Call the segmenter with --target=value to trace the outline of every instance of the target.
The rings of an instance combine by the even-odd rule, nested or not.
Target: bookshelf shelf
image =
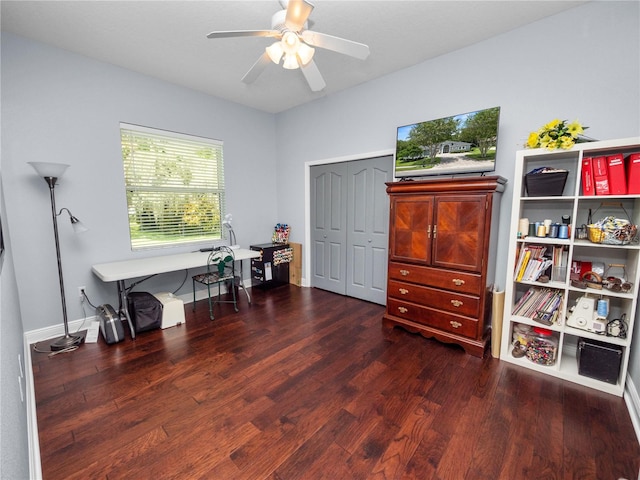
[[[620,154],[626,157],[633,153],[640,153],[640,137],[623,139],[579,144],[567,151],[523,150],[516,153],[515,175],[508,260],[510,267],[507,278],[500,358],[514,364],[619,396],[623,395],[634,327],[638,317],[638,286],[640,282],[640,244],[614,245],[593,243],[587,239],[576,239],[577,228],[608,215],[629,219],[632,224],[640,225],[640,195],[584,195],[582,188],[582,159]],[[539,365],[523,357],[516,357],[512,354],[515,325],[522,325],[550,330],[559,346],[555,365]],[[619,374],[616,383],[581,373],[579,356],[586,343],[615,351],[620,358]],[[525,173],[543,166],[569,171],[562,196],[528,196],[523,180]],[[631,283],[630,291],[612,291],[597,284],[586,286],[573,282],[580,274],[575,271],[581,263],[606,270],[609,265],[624,265],[625,280]],[[548,219],[558,226],[570,218],[570,238],[542,236],[519,235],[520,221],[526,217],[530,224]],[[579,308],[587,308],[585,318],[591,319],[597,308],[598,300],[604,300],[608,311],[606,317],[599,317],[600,326],[593,324],[590,329],[572,313]],[[550,306],[549,298],[561,298],[554,305],[557,311],[550,325],[540,322],[532,312]],[[550,266],[541,273],[543,277],[539,280],[533,265],[527,278],[525,271],[534,253],[551,261]],[[624,319],[626,336],[607,335],[617,333],[611,322],[615,319]],[[524,311],[525,296],[529,298],[529,308]],[[532,290],[538,292],[537,300],[532,300]],[[526,250],[530,250],[529,259],[525,260]],[[605,328],[604,332],[595,332],[599,328]]]

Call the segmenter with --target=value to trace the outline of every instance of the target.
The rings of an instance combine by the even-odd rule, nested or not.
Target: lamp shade
[[[316,50],[301,42],[297,53],[299,62],[302,66],[306,66],[312,59],[315,51]]]
[[[299,68],[299,65],[295,54],[290,54],[286,53],[284,58],[283,67],[283,68],[288,69],[295,69]]]
[[[32,166],[39,176],[44,177],[51,177],[60,178],[69,166],[68,164],[55,163],[47,162],[27,162]]]
[[[82,222],[72,215],[70,218],[72,226],[73,229],[76,234],[85,232],[89,230]]]
[[[284,52],[280,41],[277,41],[270,46],[266,47],[266,51],[273,63],[279,64],[280,60],[282,57]]]

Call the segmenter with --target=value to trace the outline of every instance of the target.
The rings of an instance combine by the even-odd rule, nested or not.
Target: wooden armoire
[[[412,332],[462,346],[467,353],[482,357],[490,338],[492,295],[494,282],[500,199],[506,180],[498,175],[437,179],[386,183],[390,201],[389,255],[386,311],[382,323],[387,327],[400,326]]]

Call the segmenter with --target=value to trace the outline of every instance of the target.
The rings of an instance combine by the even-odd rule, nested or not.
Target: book
[[[593,164],[594,186],[596,195],[610,195],[610,190],[606,157],[601,155],[600,157],[596,157],[592,158]]]
[[[591,195],[595,195],[595,188],[593,174],[593,163],[591,157],[584,157],[582,161],[582,195],[587,196]]]
[[[615,195],[627,195],[627,185],[624,158],[622,154],[615,154],[613,155],[607,156],[607,166],[610,190],[610,194]]]
[[[628,183],[627,194],[640,194],[640,153],[634,153],[629,156],[628,161]]]
[[[530,257],[532,252],[528,249],[526,249],[522,252],[524,253],[524,257],[522,262],[520,263],[516,278],[516,281],[521,281],[523,277],[525,271]]]

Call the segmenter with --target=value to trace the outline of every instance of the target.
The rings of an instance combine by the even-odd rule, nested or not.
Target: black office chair
[[[235,312],[238,312],[236,297],[236,290],[233,286],[235,281],[235,257],[232,249],[222,245],[219,249],[212,251],[208,259],[206,273],[199,274],[192,277],[193,285],[193,311],[195,311],[196,305],[196,282],[207,286],[210,319],[214,321],[213,307],[218,303],[233,303]],[[226,284],[232,286],[231,290],[232,300],[221,300],[221,284]],[[211,290],[211,286],[217,284],[218,290],[216,300],[212,301]]]

